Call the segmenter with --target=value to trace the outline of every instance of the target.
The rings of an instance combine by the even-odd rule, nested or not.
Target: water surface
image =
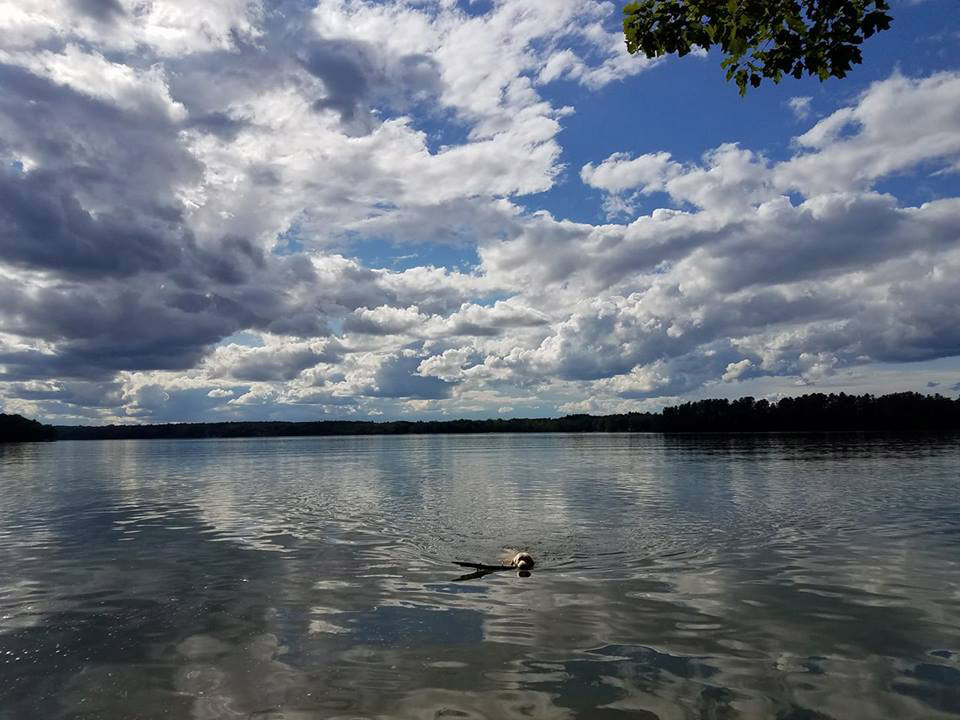
[[[0,446],[0,719],[69,718],[611,718],[779,718],[793,720],[877,718],[960,718],[960,440],[847,436],[484,435],[215,440],[67,442]],[[530,578],[504,572],[458,583],[452,559],[494,562],[505,547],[529,549],[539,563]]]

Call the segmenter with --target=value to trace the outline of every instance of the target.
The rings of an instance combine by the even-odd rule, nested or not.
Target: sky
[[[716,52],[653,60],[627,54],[621,30],[621,4],[588,0],[320,0],[0,0],[0,410],[62,425],[189,421],[521,417],[644,411],[704,397],[778,397],[814,392],[936,392],[956,398],[960,385],[960,20],[955,0],[892,3],[893,27],[863,45],[864,61],[844,79],[767,82],[742,98],[724,76]]]

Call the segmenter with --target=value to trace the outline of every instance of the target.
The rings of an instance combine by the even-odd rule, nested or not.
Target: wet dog
[[[462,567],[473,568],[474,572],[468,574],[455,579],[459,581],[479,578],[491,573],[508,570],[517,570],[520,577],[528,577],[535,563],[531,555],[524,551],[515,551],[511,550],[502,557],[501,565],[490,565],[459,561],[452,561]]]
[[[505,564],[513,568],[523,571],[530,571],[534,566],[534,561],[531,555],[526,552],[520,551],[512,555],[512,557],[505,557]]]

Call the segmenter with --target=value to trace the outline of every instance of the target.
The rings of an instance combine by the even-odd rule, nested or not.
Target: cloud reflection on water
[[[956,689],[960,617],[955,581],[958,520],[955,492],[956,442],[890,448],[889,441],[775,437],[731,440],[642,436],[496,436],[59,444],[0,455],[0,515],[5,563],[0,572],[0,663],[0,699],[12,718],[109,716],[225,718],[458,717],[858,718],[960,716]],[[451,558],[494,559],[504,545],[529,546],[539,564],[529,579],[503,572],[457,585]]]

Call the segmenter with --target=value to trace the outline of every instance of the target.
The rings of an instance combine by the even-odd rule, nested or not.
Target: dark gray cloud
[[[439,93],[443,89],[438,63],[427,55],[412,54],[395,57],[386,55],[373,44],[352,40],[331,39],[311,42],[304,52],[303,66],[323,83],[326,95],[313,104],[317,110],[332,110],[338,113],[344,125],[358,133],[368,133],[373,127],[373,119],[369,114],[370,109],[378,105],[402,111]]]
[[[194,366],[219,340],[241,330],[252,329],[302,336],[328,335],[329,330],[318,298],[309,299],[313,271],[303,269],[302,258],[270,258],[255,277],[246,277],[246,282],[238,285],[244,265],[255,262],[232,241],[226,244],[212,277],[202,255],[166,274],[144,274],[132,282],[116,278],[83,284],[67,281],[36,287],[24,282],[9,282],[0,287],[0,329],[56,344],[54,353],[20,350],[0,353],[0,364],[6,366],[6,378],[55,377],[108,377],[119,370],[183,370]],[[229,260],[238,266],[228,272],[222,264]]]
[[[705,264],[717,281],[719,291],[732,292],[751,285],[767,285],[811,279],[824,280],[851,270],[872,266],[903,253],[903,239],[910,236],[914,249],[927,248],[941,244],[956,232],[934,218],[930,220],[898,207],[893,197],[878,195],[861,195],[820,199],[796,208],[783,204],[774,216],[759,217],[739,231],[731,229],[719,244],[705,249]]]
[[[101,22],[110,22],[119,17],[125,15],[125,10],[118,0],[72,0],[73,4],[83,13]]]
[[[363,394],[373,397],[421,399],[441,399],[449,397],[456,383],[447,382],[435,377],[426,377],[416,374],[417,369],[422,361],[422,357],[393,354],[383,360],[375,376],[374,386],[365,390]]]
[[[250,126],[247,121],[235,118],[227,113],[220,111],[214,111],[201,114],[192,115],[185,124],[188,128],[196,129],[202,132],[212,134],[223,140],[234,140],[240,131]]]
[[[215,410],[220,411],[224,401],[220,398],[210,397],[208,388],[166,388],[160,385],[153,384],[139,387],[133,395],[132,402],[124,409],[125,413],[143,422],[179,422],[203,419],[208,420],[219,415]],[[221,419],[236,419],[230,416]]]
[[[453,335],[484,337],[494,337],[502,335],[508,331],[526,328],[545,328],[549,323],[547,316],[528,307],[516,306],[506,302],[497,302],[492,307],[475,305],[466,306],[451,317],[453,321],[449,331]]]
[[[663,363],[658,373],[654,373],[654,379],[641,387],[634,386],[627,380],[620,389],[615,391],[617,396],[626,399],[643,399],[667,396],[678,396],[702,387],[705,382],[720,377],[729,363],[742,358],[742,354],[730,346],[729,342],[719,341],[698,352],[693,352],[673,358]],[[741,377],[747,377],[750,373],[744,373]]]
[[[226,236],[220,240],[216,247],[200,251],[198,259],[204,277],[218,283],[229,285],[238,285],[248,281],[252,274],[262,272],[265,267],[265,255],[262,249],[254,244],[247,238],[234,236]]]
[[[357,43],[339,42],[317,43],[309,52],[304,62],[305,67],[314,75],[323,81],[327,94],[325,98],[316,102],[314,106],[321,110],[330,109],[337,111],[345,123],[353,120],[359,104],[368,98],[370,91],[368,77],[374,73],[366,53],[362,50],[363,46]]]
[[[468,321],[460,321],[455,324],[451,330],[451,334],[456,335],[483,337],[495,337],[501,335],[503,331],[501,328],[491,325],[486,325]]]
[[[120,382],[87,382],[83,381],[59,382],[45,384],[37,383],[11,383],[4,389],[8,397],[45,402],[55,402],[66,405],[97,409],[106,408],[118,408],[124,404],[123,387]]]
[[[131,208],[112,209],[95,216],[81,206],[64,176],[43,170],[26,173],[7,167],[0,170],[0,261],[23,267],[56,271],[66,276],[92,277],[127,276],[143,272],[170,270],[181,261],[182,252],[193,243],[189,234],[180,221],[178,208],[153,208],[152,216]]]
[[[888,362],[908,362],[960,355],[960,324],[956,323],[957,309],[960,305],[960,287],[956,281],[956,274],[960,269],[957,263],[942,262],[939,268],[941,272],[931,273],[918,268],[909,269],[901,267],[894,271],[898,276],[891,289],[889,301],[855,315],[845,327],[847,343],[856,343],[854,347],[874,358]]]
[[[333,341],[320,350],[310,347],[274,348],[268,347],[256,348],[246,352],[230,367],[230,377],[243,381],[288,381],[296,377],[303,371],[320,363],[338,363],[342,358],[343,347]]]
[[[82,188],[84,198],[112,207],[128,206],[151,211],[178,206],[176,189],[179,184],[199,180],[202,167],[179,140],[180,123],[172,120],[156,94],[141,94],[131,98],[130,104],[122,108],[104,99],[94,97],[12,65],[0,63],[0,127],[3,131],[0,150],[6,154],[14,148],[33,159],[40,169],[56,174],[62,183]]]

